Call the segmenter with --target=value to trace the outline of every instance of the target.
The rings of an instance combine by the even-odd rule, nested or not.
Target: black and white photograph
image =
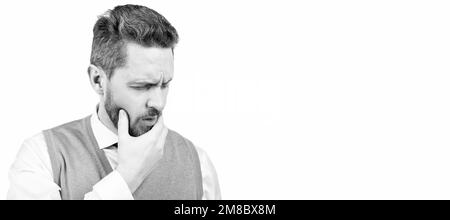
[[[0,199],[11,200],[445,200],[450,199],[450,1],[408,1],[404,0],[358,1],[354,0],[332,1],[247,0],[243,1],[170,0],[134,1],[67,1],[43,0],[39,1],[6,1],[1,5],[0,28],[2,85],[0,95],[2,100],[0,133],[3,140],[0,157]]]

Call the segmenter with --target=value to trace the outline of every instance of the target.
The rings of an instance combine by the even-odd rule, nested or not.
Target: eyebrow
[[[155,82],[147,80],[136,80],[134,81],[128,82],[127,85],[141,84],[152,85],[157,85],[159,84],[159,80],[158,82]],[[165,82],[163,82],[163,84],[167,84],[171,81],[172,81],[173,78],[170,79]]]

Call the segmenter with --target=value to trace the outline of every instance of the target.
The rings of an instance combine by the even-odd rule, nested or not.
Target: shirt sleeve
[[[24,141],[9,172],[10,185],[6,199],[15,200],[61,200],[60,192],[60,188],[53,180],[53,173],[45,139],[43,134],[40,133]],[[125,181],[118,172],[114,171],[93,186],[93,191],[86,194],[84,198],[87,200],[112,200],[114,199],[127,200],[134,199]]]
[[[50,161],[48,154],[46,151],[46,145],[42,132],[24,141],[9,171],[9,175],[10,185],[7,196],[7,199],[14,200],[60,200],[60,188],[53,180],[53,178]]]
[[[119,172],[113,171],[96,184],[94,185],[93,190],[85,195],[84,199],[87,200],[134,200],[130,190],[127,184]]]
[[[221,200],[221,195],[219,183],[217,174],[215,168],[212,163],[209,157],[205,151],[198,147],[196,147],[198,154],[200,162],[202,174],[203,190],[203,195],[202,200]]]

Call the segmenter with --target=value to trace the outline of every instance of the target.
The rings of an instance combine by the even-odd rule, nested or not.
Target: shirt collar
[[[118,138],[116,134],[107,128],[100,120],[98,116],[98,104],[93,115],[91,115],[91,125],[94,136],[97,142],[100,149],[103,149],[109,147],[114,144],[118,142]]]

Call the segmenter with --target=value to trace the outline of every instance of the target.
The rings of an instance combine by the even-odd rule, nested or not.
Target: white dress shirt
[[[49,154],[48,154],[46,141],[42,132],[41,132],[25,140],[18,153],[15,161],[11,167],[9,173],[10,187],[8,192],[7,199],[37,199],[60,200],[60,187],[53,181],[53,173]],[[96,111],[91,117],[91,123],[93,132],[99,146],[104,152],[113,170],[113,171],[93,186],[92,191],[84,195],[84,200],[99,200],[97,199],[110,200],[116,199],[125,200],[133,200],[133,196],[121,174],[116,171],[118,152],[116,147],[109,147],[118,141],[118,136],[111,131],[99,120]],[[206,152],[196,146],[200,162],[202,177],[203,195],[202,199],[207,200],[219,200],[221,197],[216,171]]]

